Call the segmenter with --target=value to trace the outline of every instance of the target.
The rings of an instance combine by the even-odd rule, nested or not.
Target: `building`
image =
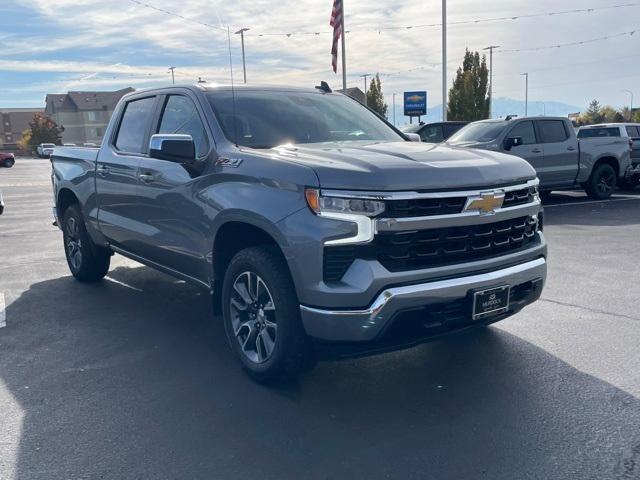
[[[25,108],[8,108],[6,109],[0,108],[0,151],[18,151],[18,142],[22,137],[22,133],[29,128],[29,123],[37,113],[44,113],[43,109]]]
[[[119,100],[126,94],[135,90],[131,87],[112,92],[86,92],[72,91],[65,94],[47,94],[45,113],[50,117],[60,126],[64,127],[62,138],[62,143],[72,143],[80,145],[84,143],[100,143],[103,137],[111,116]]]
[[[365,95],[363,91],[361,89],[357,87],[352,87],[354,88],[348,88],[345,90],[341,89],[337,91],[343,93],[355,99],[364,105],[365,101]]]

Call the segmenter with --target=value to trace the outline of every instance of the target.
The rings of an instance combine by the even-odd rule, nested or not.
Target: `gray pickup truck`
[[[107,274],[112,253],[118,253],[211,291],[215,312],[221,313],[230,346],[247,372],[257,381],[270,382],[297,375],[319,359],[370,354],[408,347],[446,335],[481,327],[508,317],[539,298],[545,281],[547,248],[543,233],[543,217],[534,168],[518,157],[498,153],[457,149],[411,142],[403,134],[355,100],[333,91],[324,83],[315,89],[264,87],[175,87],[132,93],[122,99],[112,117],[100,150],[58,147],[52,157],[56,220],[61,229],[70,272],[80,281],[97,281]]]
[[[572,123],[568,118],[556,117],[544,117],[516,118],[508,117],[504,119],[479,121],[468,125],[452,136],[447,142],[448,146],[491,150],[513,154],[525,159],[535,168],[540,181],[540,190],[544,193],[555,190],[582,188],[594,199],[605,199],[610,197],[617,185],[622,183],[631,167],[631,150],[627,140],[620,138],[592,138],[578,140]]]

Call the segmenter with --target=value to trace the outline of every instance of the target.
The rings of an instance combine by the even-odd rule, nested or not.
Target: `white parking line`
[[[567,203],[553,204],[549,205],[543,204],[544,208],[560,207],[575,206],[595,204],[605,203],[609,203],[625,201],[636,200],[640,200],[640,196],[629,196],[631,197],[615,198],[606,200],[594,201],[579,202]]]
[[[0,328],[6,327],[6,323],[5,304],[5,300],[4,293],[0,293]]]

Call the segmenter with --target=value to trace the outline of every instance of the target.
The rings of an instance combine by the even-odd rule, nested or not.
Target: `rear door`
[[[141,238],[144,234],[145,226],[135,221],[139,180],[138,175],[140,159],[146,156],[149,135],[152,121],[156,108],[156,95],[131,99],[126,103],[117,120],[119,124],[111,138],[106,139],[99,153],[96,168],[96,186],[98,202],[98,221],[100,229],[112,245],[134,252],[139,248]]]
[[[208,242],[212,237],[200,203],[195,196],[197,192],[196,184],[201,173],[207,167],[212,151],[213,141],[205,125],[204,117],[196,98],[185,92],[166,95],[161,98],[160,115],[154,123],[153,133],[178,134],[186,134],[191,135],[195,143],[197,159],[194,166],[188,167],[178,163],[146,157],[140,161],[140,194],[136,211],[137,221],[145,225],[146,236],[139,255],[149,260],[203,282],[207,282],[208,276],[206,257],[213,247]]]
[[[579,151],[577,139],[568,130],[567,122],[560,120],[553,120],[536,120],[535,122],[538,135],[543,144],[544,152],[544,156],[543,165],[545,182],[549,185],[557,186],[572,185],[575,181],[578,172],[579,164]]]
[[[521,157],[528,161],[535,169],[542,184],[546,184],[546,169],[544,163],[544,148],[538,137],[532,120],[523,120],[514,125],[504,138],[509,138],[520,137],[522,140],[522,145],[516,147],[512,147],[507,153]]]

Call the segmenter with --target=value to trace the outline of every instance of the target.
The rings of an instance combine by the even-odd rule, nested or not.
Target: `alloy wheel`
[[[82,242],[79,236],[79,225],[77,219],[71,216],[67,221],[66,226],[67,241],[66,242],[67,253],[69,261],[74,271],[80,270],[82,263]]]
[[[244,356],[252,362],[259,364],[266,362],[272,355],[275,348],[277,337],[276,308],[271,294],[267,286],[260,276],[254,272],[246,271],[237,276],[234,282],[230,302],[231,323],[234,335]]]

